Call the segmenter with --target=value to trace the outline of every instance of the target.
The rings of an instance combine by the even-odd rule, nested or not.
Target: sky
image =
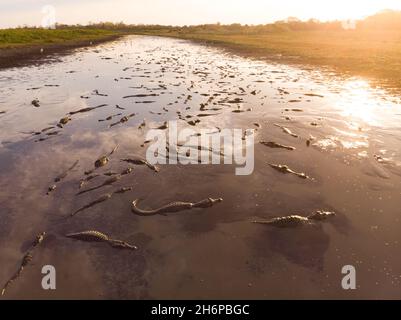
[[[117,22],[122,21],[126,23],[141,24],[190,25],[198,24],[215,23],[219,22],[225,24],[235,23],[250,24],[263,24],[285,19],[289,17],[297,17],[303,20],[314,18],[324,21],[331,20],[359,19],[385,9],[401,10],[401,0],[0,0],[0,28],[12,27],[26,25],[35,25],[40,26],[46,14],[42,9],[47,5],[53,6],[57,23],[76,24],[86,24],[90,22],[108,21]]]

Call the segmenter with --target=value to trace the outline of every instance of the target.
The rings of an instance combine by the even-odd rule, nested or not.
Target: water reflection
[[[369,280],[375,278],[387,289],[382,292],[385,297],[399,297],[399,291],[393,291],[399,283],[390,282],[386,272],[381,272],[384,260],[397,267],[401,262],[395,253],[399,251],[400,155],[399,99],[358,79],[341,79],[327,73],[242,58],[184,41],[147,37],[128,37],[122,40],[75,52],[52,63],[0,71],[0,159],[1,255],[5,261],[0,273],[0,283],[11,275],[21,255],[21,245],[40,231],[48,230],[52,237],[35,258],[37,268],[44,262],[55,264],[69,281],[51,297],[164,298],[175,292],[190,297],[206,298],[217,292],[219,298],[264,297],[266,287],[271,288],[272,298],[280,291],[270,284],[293,277],[295,289],[307,288],[315,293],[317,279],[328,272],[333,280],[341,266],[357,260],[376,267],[360,276],[366,283],[362,295],[371,297],[376,285]],[[177,120],[180,128],[217,130],[227,128],[256,129],[255,172],[250,176],[236,177],[231,166],[165,165],[157,174],[145,167],[135,166],[133,173],[112,186],[76,197],[84,172],[92,168],[96,159],[120,144],[107,166],[96,171],[96,185],[105,179],[107,171],[121,172],[127,166],[119,160],[134,155],[145,156],[147,130],[157,127],[169,120]],[[257,228],[249,222],[252,217],[270,218],[290,214],[308,214],[321,208],[338,212],[337,220],[318,229],[285,231]],[[203,211],[141,219],[130,212],[130,204],[134,198],[141,198],[153,208],[174,201],[193,201],[220,196],[225,200],[220,206]],[[83,231],[80,229],[97,229],[139,245],[140,251],[134,254],[116,252],[101,245],[72,242],[64,238],[65,233]],[[96,206],[69,220],[61,219],[104,194],[122,186],[133,186],[133,191]],[[38,294],[33,271],[9,290],[10,297],[34,297]],[[271,170],[267,163],[283,164],[314,177],[312,182]],[[47,189],[57,176],[79,159],[79,163],[50,196],[46,196]],[[294,146],[295,150],[272,149],[258,143],[263,140]],[[275,274],[274,279],[248,270],[257,261],[266,266],[263,274]],[[218,280],[223,268],[225,276],[235,280],[232,288],[221,287]],[[327,297],[342,297],[338,284],[333,282]],[[90,283],[90,289],[80,295],[76,293],[82,283]],[[72,119],[62,126],[57,126],[67,114]],[[39,99],[40,107],[36,108],[30,102]],[[199,117],[205,113],[217,114],[209,117]],[[189,121],[201,119],[195,127]],[[160,266],[172,266],[160,272]],[[383,242],[394,244],[383,248]],[[214,256],[205,260],[208,252]],[[249,283],[259,284],[250,288]]]

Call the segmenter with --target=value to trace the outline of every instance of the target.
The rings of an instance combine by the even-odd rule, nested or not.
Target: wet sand
[[[85,50],[77,49],[69,56],[53,56],[47,64],[0,70],[0,228],[1,286],[14,274],[29,244],[39,232],[49,233],[42,245],[35,250],[32,262],[9,288],[3,299],[81,298],[94,299],[210,299],[214,298],[275,299],[400,299],[401,269],[400,248],[401,126],[400,98],[370,86],[364,79],[340,77],[324,72],[253,60],[185,41],[152,37],[131,36]],[[132,166],[135,170],[113,185],[78,196],[80,180],[98,158],[119,146],[107,165],[95,171],[100,174],[110,171],[120,172],[130,165],[119,160],[134,154],[144,156],[147,148],[142,146],[148,129],[162,125],[164,121],[178,120],[177,111],[196,120],[200,108],[214,95],[206,108],[220,108],[219,115],[199,118],[201,122],[195,127],[180,119],[179,128],[229,128],[256,129],[255,123],[261,124],[255,136],[255,170],[251,176],[235,176],[235,165],[161,165],[159,174],[144,166]],[[222,197],[224,202],[208,209],[186,211],[162,216],[140,217],[131,212],[131,201],[140,197],[142,208],[155,208],[176,200],[195,202],[209,197]],[[266,219],[293,214],[306,216],[317,210],[335,211],[336,217],[316,228],[277,229],[251,223],[255,218]],[[138,246],[138,251],[117,250],[103,243],[82,242],[64,237],[66,233],[95,229]],[[44,291],[41,287],[41,267],[47,264],[55,265],[57,272],[57,291]],[[104,194],[131,185],[133,191],[120,194],[69,219],[65,217]],[[341,288],[342,266],[350,264],[357,268],[357,291],[346,291]],[[309,180],[276,172],[268,163],[285,164],[314,178]],[[60,129],[55,125],[70,112],[103,105],[107,106],[71,116],[71,120]],[[47,190],[55,178],[78,161],[76,165],[48,196]],[[271,141],[295,147],[294,151],[268,148],[258,142]],[[109,177],[101,176],[88,183],[83,189],[97,186]],[[274,124],[285,126],[300,137],[293,137]],[[110,128],[109,125],[134,113],[129,120]],[[146,128],[137,129],[145,118]],[[113,120],[98,122],[114,114]],[[240,103],[226,103],[239,97]],[[233,113],[238,108],[251,111]],[[31,105],[36,98],[40,107]],[[305,142],[312,137],[310,147]]]

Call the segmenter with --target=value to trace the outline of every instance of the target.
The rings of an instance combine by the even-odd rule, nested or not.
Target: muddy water
[[[111,298],[134,299],[163,298],[319,298],[401,298],[400,218],[401,192],[401,111],[399,98],[371,86],[363,79],[341,77],[327,72],[244,59],[221,51],[183,41],[148,37],[128,37],[118,41],[72,52],[69,56],[53,56],[45,63],[0,71],[0,280],[1,286],[16,272],[23,256],[38,233],[47,231],[48,235],[42,245],[35,249],[32,262],[8,289],[4,298],[83,298],[96,299]],[[162,165],[158,174],[143,166],[134,166],[134,171],[112,185],[79,196],[79,183],[96,159],[110,152],[119,144],[109,163],[95,172],[100,175],[109,171],[120,172],[129,166],[119,160],[134,154],[144,156],[147,148],[142,146],[148,130],[180,117],[179,128],[207,129],[226,128],[257,129],[255,139],[255,170],[250,176],[235,176],[235,165]],[[130,209],[131,200],[141,198],[141,208],[155,208],[175,200],[196,202],[209,197],[222,197],[224,202],[211,208],[150,217],[135,216]],[[306,216],[317,210],[335,211],[336,217],[314,228],[278,229],[251,223],[255,218],[264,219],[293,214]],[[94,229],[138,246],[138,251],[117,250],[104,243],[86,243],[66,238],[64,234]],[[41,287],[41,267],[48,264],[53,265],[57,272],[57,290],[45,292]],[[86,210],[71,218],[65,217],[103,195],[125,186],[134,187],[131,192],[113,195],[111,199]],[[357,271],[357,290],[345,291],[341,287],[343,265],[354,265]],[[295,171],[304,172],[314,180],[308,180],[275,171],[267,163],[285,164]],[[72,166],[79,159],[79,163],[57,186],[57,190],[45,195],[55,178]],[[63,128],[56,127],[57,122],[71,112],[101,105],[105,106],[87,112],[74,114]],[[297,150],[272,149],[260,144],[262,140],[293,146]],[[99,185],[109,177],[99,176],[84,186],[82,190]],[[286,127],[299,137],[291,137],[275,124]],[[187,120],[201,119],[196,127],[189,126]],[[134,113],[127,122],[109,126]],[[209,117],[196,117],[203,113],[217,113]],[[145,118],[146,127],[138,129]],[[39,108],[30,102],[39,100]],[[200,111],[202,103],[208,111]],[[112,116],[112,120],[100,121]]]

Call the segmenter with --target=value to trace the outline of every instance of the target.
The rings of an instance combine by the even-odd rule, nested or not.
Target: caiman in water
[[[223,201],[222,198],[215,199],[209,198],[195,203],[185,202],[173,202],[154,210],[143,210],[138,208],[137,206],[139,199],[134,200],[132,203],[132,210],[135,214],[143,216],[151,216],[160,214],[171,213],[187,210],[190,210],[196,208],[207,208],[212,206]]]
[[[58,183],[62,181],[68,174],[71,171],[78,165],[79,161],[78,159],[74,164],[62,173],[55,178],[54,181],[56,183]],[[48,195],[55,190],[56,190],[57,186],[57,184],[52,184],[54,185],[49,186],[46,194]]]
[[[105,234],[98,231],[95,231],[92,230],[88,231],[83,231],[83,232],[67,234],[66,237],[71,238],[82,241],[91,242],[105,242],[109,244],[111,246],[115,248],[123,249],[138,250],[137,246],[128,243],[120,240],[116,240],[111,238]]]
[[[121,180],[122,176],[121,175],[117,175],[108,179],[101,184],[92,188],[86,190],[80,191],[80,192],[76,194],[79,195],[96,190],[104,187],[107,186],[111,185],[120,180]]]
[[[80,208],[70,215],[72,217],[79,213],[96,205],[106,201],[110,199],[112,196],[112,194],[105,194],[96,200]]]
[[[69,112],[69,115],[75,115],[75,114],[88,112],[93,110],[107,106],[107,104],[103,104],[95,107],[89,107],[85,108],[75,111]]]
[[[292,174],[297,176],[300,178],[305,179],[309,179],[313,180],[312,178],[308,176],[304,173],[300,173],[296,172],[291,169],[286,165],[269,164],[272,168],[282,173],[287,174]]]
[[[59,123],[57,125],[58,127],[63,128],[63,126],[67,124],[70,120],[71,122],[71,118],[68,116],[66,116],[59,120]]]
[[[267,142],[265,141],[261,141],[260,144],[264,145],[271,148],[279,148],[288,150],[292,151],[296,149],[295,147],[283,145],[272,141]]]
[[[292,136],[292,137],[296,138],[300,137],[296,134],[295,134],[289,129],[283,126],[278,124],[273,124],[277,127],[281,128],[283,132],[287,134]]]
[[[318,211],[306,217],[297,215],[293,215],[281,217],[274,218],[270,220],[264,221],[254,221],[252,223],[263,224],[279,228],[293,228],[303,226],[314,225],[318,222],[323,221],[331,217],[335,216],[335,213],[333,212]]]
[[[112,151],[107,155],[104,155],[99,158],[95,161],[94,165],[96,169],[104,166],[108,164],[109,160],[109,157],[114,154],[117,149],[118,149],[119,145],[116,145]]]
[[[157,166],[150,164],[147,160],[137,156],[134,156],[130,158],[121,159],[121,161],[136,165],[145,165],[155,172],[159,172],[159,168]]]
[[[2,290],[1,293],[2,297],[4,295],[8,287],[16,280],[20,277],[25,267],[31,262],[33,258],[32,254],[34,249],[43,242],[44,239],[46,235],[46,231],[42,233],[38,234],[32,244],[30,249],[29,250],[24,256],[22,260],[19,268],[15,274],[7,281]]]

